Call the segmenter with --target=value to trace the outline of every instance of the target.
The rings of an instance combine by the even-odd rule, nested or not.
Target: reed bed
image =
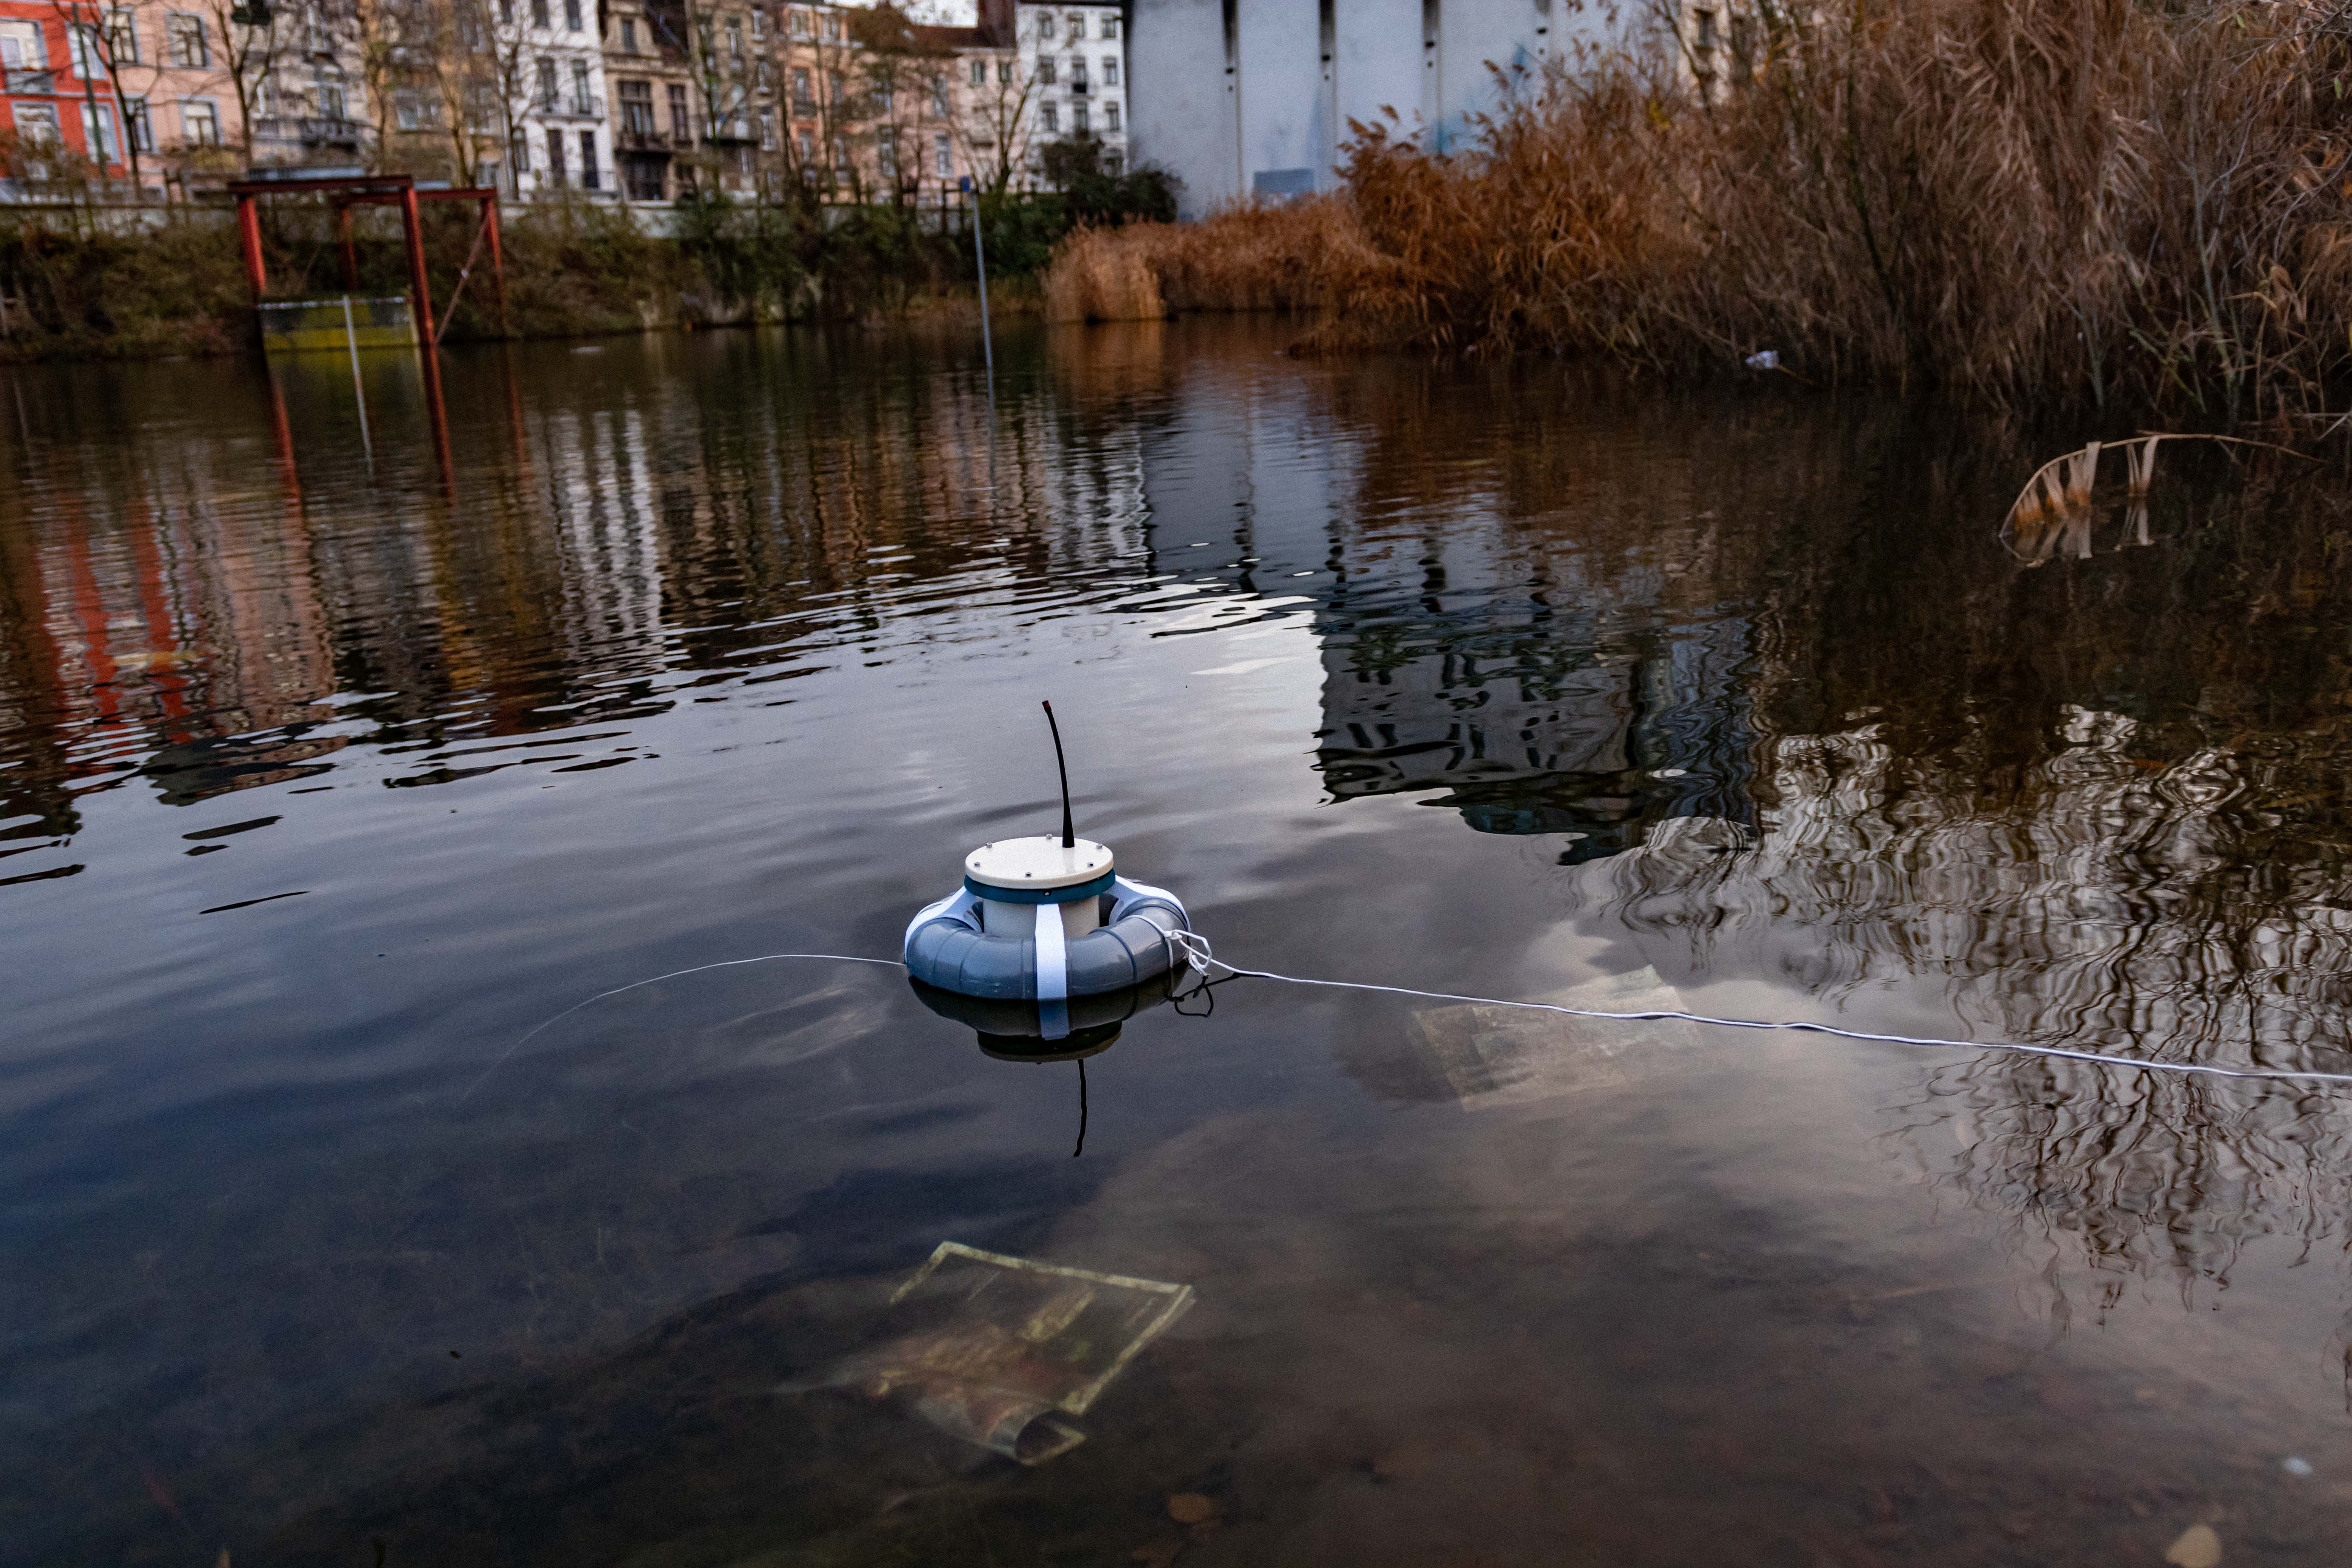
[[[1150,226],[1067,241],[1047,288],[1065,316],[1150,313],[1147,272],[1168,310],[1280,301],[1324,309],[1307,347],[1405,346],[1440,353],[1591,352],[1666,370],[1733,363],[1764,349],[1805,381],[1929,386],[2001,406],[2124,403],[2240,417],[2312,416],[2352,368],[2352,11],[2250,0],[2157,6],[2126,0],[1873,0],[1801,10],[1753,0],[1736,11],[1725,80],[1706,97],[1691,89],[1664,31],[1656,47],[1588,58],[1522,85],[1466,153],[1431,156],[1394,125],[1354,127],[1343,194],[1280,209],[1243,207],[1180,231]]]

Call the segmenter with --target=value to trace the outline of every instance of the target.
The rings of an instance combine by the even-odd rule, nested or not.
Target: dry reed
[[[1438,353],[1589,352],[1663,368],[1726,363],[1767,348],[1808,379],[1929,385],[1999,405],[2125,401],[2239,416],[2310,414],[2352,367],[2352,14],[2305,4],[2233,0],[2159,7],[2124,0],[1885,0],[1801,10],[1750,0],[1734,34],[1738,66],[1709,103],[1689,90],[1664,48],[1613,53],[1520,87],[1468,153],[1437,157],[1384,127],[1355,127],[1342,195],[1276,209],[1243,207],[1193,226],[1074,237],[1055,269],[1088,272],[1060,295],[1068,318],[1148,311],[1147,271],[1168,310],[1285,302],[1325,307],[1316,345],[1406,345]]]

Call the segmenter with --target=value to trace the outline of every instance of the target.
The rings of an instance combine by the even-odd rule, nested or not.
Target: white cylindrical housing
[[[1002,840],[984,845],[969,854],[963,866],[967,886],[981,898],[983,927],[989,935],[1024,938],[1033,934],[1038,910],[1049,909],[1059,913],[1066,939],[1074,940],[1099,927],[1099,889],[1085,894],[1076,890],[1097,884],[1107,884],[1114,870],[1115,859],[1108,847],[1081,838],[1066,849],[1057,835],[1047,835]],[[988,896],[992,889],[1025,897],[1000,899]],[[1066,889],[1072,897],[1047,902]]]

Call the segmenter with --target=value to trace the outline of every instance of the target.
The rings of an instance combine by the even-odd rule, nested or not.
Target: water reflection
[[[1654,395],[1543,367],[1286,362],[1277,330],[1147,325],[1008,337],[993,423],[972,345],[951,334],[729,335],[450,355],[437,392],[407,363],[369,367],[370,464],[345,374],[198,365],[44,373],[0,493],[0,904],[27,994],[0,1075],[0,1419],[31,1554],[97,1562],[184,1547],[140,1466],[206,1531],[340,1562],[380,1534],[439,1561],[485,1560],[467,1520],[517,1519],[513,1561],[658,1551],[688,1562],[800,1550],[875,1561],[919,1495],[925,1561],[988,1560],[967,1521],[1050,1518],[1073,1561],[1152,1544],[1170,1496],[1260,1489],[1234,1560],[1380,1561],[1378,1531],[1270,1537],[1274,1523],[1510,1492],[1513,1518],[1630,1519],[1620,1560],[1685,1560],[1827,1499],[1886,1529],[1916,1494],[1945,1542],[2054,1502],[2001,1467],[2064,1439],[2006,1393],[2157,1468],[2034,1545],[2053,1561],[2125,1539],[2131,1508],[2185,1510],[2210,1451],[2268,1452],[2210,1413],[2120,1423],[2173,1341],[2016,1352],[2002,1307],[1936,1292],[2000,1270],[1913,1185],[1885,1196],[1875,1131],[1936,1185],[2105,1271],[2337,1303],[2333,1282],[2245,1283],[2257,1238],[2343,1239],[2345,1126],[2330,1098],[2026,1061],[1730,1053],[1701,1038],[1557,1096],[1436,1093],[1432,1025],[1394,1002],[1248,990],[1205,1026],[1142,995],[1055,1043],[870,973],[731,972],[629,993],[532,1040],[473,1101],[456,1097],[530,1026],[617,982],[772,950],[883,952],[958,852],[1055,810],[1003,719],[1047,696],[1088,723],[1071,760],[1081,810],[1243,963],[1500,995],[1643,983],[1860,1022],[2250,1064],[2342,1067],[2351,678],[2327,631],[2352,612],[2337,499],[2186,459],[2126,549],[2053,547],[2028,571],[1990,534],[2025,458],[1998,437],[1899,408]],[[866,1411],[730,1400],[854,1351],[877,1294],[947,1240],[1200,1286],[1204,1311],[1134,1364],[1111,1461],[1026,1492]],[[2192,1346],[2299,1390],[2320,1339],[2285,1308],[2259,1324],[2219,1318]],[[1968,1452],[1958,1481],[1887,1469],[1889,1409]],[[1424,1542],[1489,1530],[1476,1501],[1407,1518]],[[1079,1072],[1118,1112],[1069,1160]],[[759,1529],[685,1517],[715,1494]]]

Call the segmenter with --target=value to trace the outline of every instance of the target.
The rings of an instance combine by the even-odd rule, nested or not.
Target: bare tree
[[[126,64],[137,64],[135,40],[128,50],[121,48],[126,40],[115,24],[118,17],[127,26],[129,13],[121,10],[110,15],[93,0],[50,0],[52,13],[65,24],[77,76],[82,80],[91,130],[96,131],[102,122],[98,113],[92,68],[103,70],[112,107],[119,158],[109,157],[103,146],[95,149],[100,168],[118,160],[125,163],[134,188],[140,183],[141,166],[129,96],[125,92],[121,74]]]
[[[1034,79],[1015,51],[1008,50],[992,58],[980,55],[988,79],[964,89],[964,112],[957,116],[953,132],[977,183],[990,195],[1001,196],[1027,168],[1030,153],[1030,107],[1035,89]]]
[[[898,205],[909,205],[919,191],[924,149],[931,134],[948,124],[947,73],[953,58],[950,51],[927,42],[903,13],[887,3],[852,14],[852,32],[859,47],[856,61],[866,120],[864,138],[873,143],[877,183]]]
[[[241,151],[249,167],[253,155],[254,120],[267,83],[286,52],[276,15],[266,0],[203,0],[203,14],[219,39],[219,69],[235,97],[238,110]]]

